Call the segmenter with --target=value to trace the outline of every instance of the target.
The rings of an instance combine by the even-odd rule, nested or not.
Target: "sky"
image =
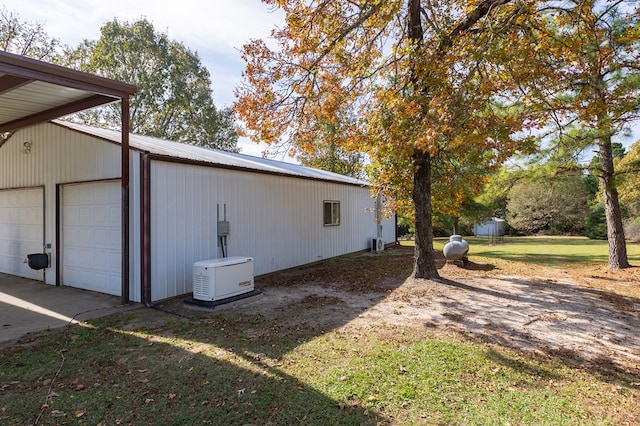
[[[235,99],[233,90],[241,83],[244,64],[239,51],[250,39],[267,39],[275,25],[282,25],[284,18],[281,13],[275,13],[259,0],[182,0],[178,1],[152,0],[0,0],[0,5],[4,5],[6,9],[17,13],[21,20],[40,23],[48,36],[59,40],[61,44],[74,47],[84,40],[97,40],[100,36],[100,29],[104,24],[117,18],[120,22],[131,22],[144,18],[151,22],[157,31],[167,33],[170,39],[181,42],[189,49],[198,53],[202,63],[210,72],[215,103],[218,107],[231,106]],[[265,148],[252,142],[243,139],[238,143],[243,153],[259,156]]]

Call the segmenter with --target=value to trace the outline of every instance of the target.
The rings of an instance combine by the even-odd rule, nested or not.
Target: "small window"
[[[324,201],[324,226],[338,226],[340,223],[340,201]]]

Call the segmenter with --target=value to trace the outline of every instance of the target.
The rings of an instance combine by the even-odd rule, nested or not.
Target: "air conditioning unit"
[[[249,257],[229,257],[217,259],[201,261],[193,263],[193,300],[214,301],[240,295],[254,290],[253,259]]]
[[[373,251],[380,252],[384,250],[384,240],[381,238],[373,238],[372,241],[371,251]]]

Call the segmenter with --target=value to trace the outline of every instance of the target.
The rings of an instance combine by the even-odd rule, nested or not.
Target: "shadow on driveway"
[[[5,274],[0,274],[0,342],[12,341],[19,338],[26,334],[64,326],[68,324],[108,315],[141,306],[134,303],[125,306],[121,305],[119,297],[63,286],[54,286],[23,278]]]

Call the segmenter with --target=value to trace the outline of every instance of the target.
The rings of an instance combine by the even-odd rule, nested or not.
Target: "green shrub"
[[[588,238],[606,240],[607,238],[607,228],[605,210],[604,204],[600,203],[592,206],[586,219],[585,228],[585,233]]]

